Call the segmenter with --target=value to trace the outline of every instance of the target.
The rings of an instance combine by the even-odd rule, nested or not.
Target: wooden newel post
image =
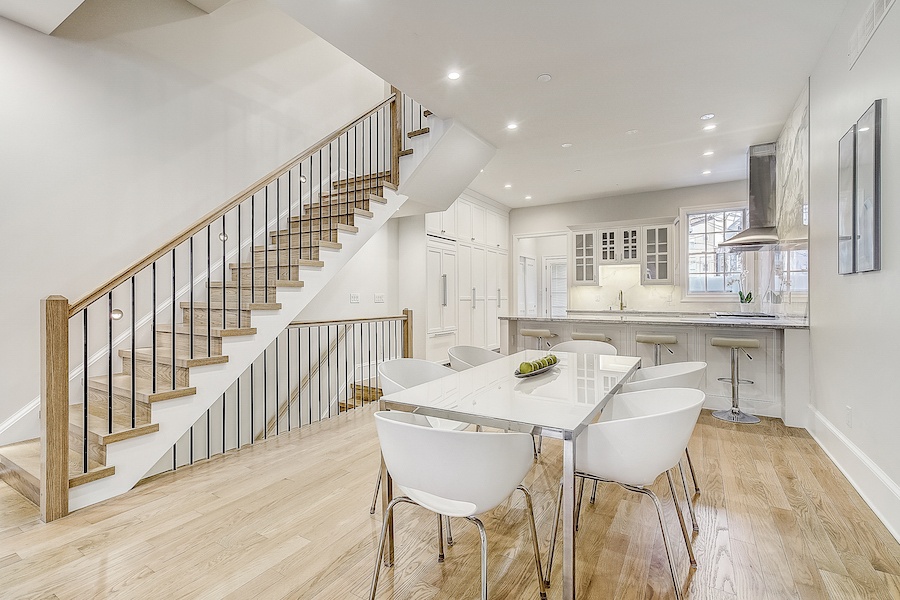
[[[68,333],[69,303],[63,296],[49,296],[41,301],[41,410],[40,414],[41,428],[41,462],[40,505],[42,521],[49,522],[67,515],[69,491],[68,480],[68,356],[69,352]]]
[[[402,342],[402,356],[405,358],[413,358],[413,311],[410,309],[403,309],[403,313],[406,318],[403,325]]]
[[[399,160],[402,147],[403,111],[402,93],[396,87],[392,86],[391,90],[395,97],[390,106],[391,124],[391,182],[395,185],[399,186]]]

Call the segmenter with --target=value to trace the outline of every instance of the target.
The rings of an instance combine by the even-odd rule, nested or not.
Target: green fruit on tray
[[[519,374],[527,374],[535,370],[530,362],[522,362],[519,366]]]
[[[558,358],[554,355],[552,355],[552,354],[547,357],[549,358],[551,364],[555,364],[558,362]]]

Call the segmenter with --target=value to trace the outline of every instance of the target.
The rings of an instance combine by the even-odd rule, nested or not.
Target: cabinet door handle
[[[448,306],[448,286],[447,275],[443,273],[442,278],[442,295],[443,299],[442,302],[442,306]]]
[[[497,301],[497,308],[500,308],[501,306],[500,288],[498,288]]]
[[[476,290],[474,286],[472,289],[472,307],[473,311],[476,307],[475,305],[476,303]]]

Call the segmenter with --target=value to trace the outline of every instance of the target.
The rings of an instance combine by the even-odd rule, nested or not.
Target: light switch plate
[[[350,303],[359,303],[360,301],[360,294],[358,293],[351,293],[350,296]]]
[[[385,301],[385,294],[381,293],[376,293],[374,296],[374,302],[377,303],[384,303]]]

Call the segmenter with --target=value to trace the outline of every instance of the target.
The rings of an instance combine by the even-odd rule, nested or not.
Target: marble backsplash
[[[672,285],[640,285],[640,265],[624,265],[620,266],[601,266],[600,286],[573,286],[569,288],[569,308],[573,310],[619,310],[619,292],[622,292],[627,309],[642,311],[665,312],[738,312],[741,308],[736,296],[733,301],[703,302],[683,299],[683,287]],[[764,291],[760,295],[760,301],[753,303],[753,311],[788,316],[805,316],[808,309],[807,295],[801,294],[776,296],[768,292],[769,284],[761,286]]]

